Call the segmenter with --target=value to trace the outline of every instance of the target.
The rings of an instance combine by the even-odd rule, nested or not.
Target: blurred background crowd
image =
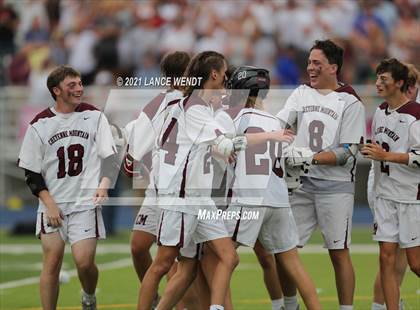
[[[416,0],[315,0],[260,0],[254,1],[238,0],[232,1],[164,0],[138,1],[116,0],[24,0],[14,1],[0,0],[0,85],[26,85],[32,88],[45,88],[46,77],[54,65],[69,64],[81,72],[85,85],[112,85],[118,75],[148,77],[159,76],[159,62],[162,54],[170,50],[182,50],[195,53],[205,50],[216,50],[226,55],[230,62],[236,65],[245,64],[259,66],[269,69],[275,83],[281,85],[296,85],[304,80],[308,50],[316,39],[333,38],[346,49],[342,80],[354,84],[363,84],[374,79],[374,69],[379,60],[387,56],[394,56],[403,61],[420,65],[420,1]]]

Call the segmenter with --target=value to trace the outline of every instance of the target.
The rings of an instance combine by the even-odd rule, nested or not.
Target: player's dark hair
[[[71,67],[70,66],[62,65],[53,70],[49,75],[47,79],[47,86],[54,100],[56,100],[56,96],[54,92],[53,93],[53,88],[58,86],[66,77],[81,77],[80,73]]]
[[[177,51],[173,52],[170,52],[164,55],[162,59],[160,64],[160,68],[162,73],[165,77],[170,77],[172,81],[175,77],[182,77],[190,61],[190,57],[188,53],[181,51]]]
[[[341,70],[341,68],[343,64],[344,50],[339,46],[337,45],[332,41],[328,39],[326,40],[316,40],[314,44],[311,48],[310,51],[315,50],[313,49],[318,49],[322,51],[327,59],[328,59],[329,64],[336,64],[337,66],[337,76],[338,76]]]
[[[187,96],[192,94],[195,89],[201,89],[205,82],[209,79],[211,71],[215,70],[219,71],[224,65],[226,61],[224,56],[218,52],[212,51],[204,51],[194,56],[190,62],[186,70],[185,75],[187,77],[196,77],[202,79],[196,85],[192,86],[187,86],[183,94]]]
[[[379,75],[387,72],[390,73],[395,82],[402,81],[403,81],[403,85],[400,88],[401,92],[405,92],[407,90],[408,86],[408,77],[409,71],[406,65],[405,65],[399,61],[395,58],[391,58],[389,59],[385,59],[380,62],[376,69],[376,75]]]

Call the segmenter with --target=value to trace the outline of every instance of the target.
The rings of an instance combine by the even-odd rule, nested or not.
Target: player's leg
[[[225,300],[226,295],[229,288],[231,276],[235,268],[239,262],[239,257],[237,254],[232,241],[229,237],[223,237],[225,238],[216,239],[209,241],[214,251],[218,258],[218,262],[215,269],[212,281],[210,286],[211,296],[211,305],[223,305]]]
[[[291,210],[292,210],[296,225],[298,230],[299,240],[298,247],[302,247],[307,243],[317,226],[317,218],[315,210],[315,204],[314,195],[297,189],[290,197]],[[286,310],[295,310],[298,306],[296,285],[293,279],[289,276],[289,272],[283,268],[283,265],[277,263],[277,269],[284,297],[285,307]]]
[[[231,276],[235,267],[236,267],[239,262],[239,257],[236,252],[234,244],[228,234],[225,224],[221,218],[209,220],[198,220],[198,224],[194,234],[195,242],[200,243],[207,242],[214,252],[218,259],[214,269],[213,277],[209,285],[211,293],[211,305],[210,309],[223,309],[223,305],[229,288]],[[213,205],[209,205],[208,208],[212,211],[218,209]]]
[[[213,276],[215,272],[216,265],[218,264],[219,260],[218,256],[215,253],[210,244],[204,244],[204,254],[200,261],[200,266],[201,272],[204,282],[205,283],[199,283],[200,287],[199,291],[201,292],[200,294],[206,302],[202,303],[204,304],[208,303],[210,306],[211,298],[211,293],[210,288],[213,281]],[[233,308],[232,299],[231,301],[230,287],[226,294],[224,305],[225,310],[232,310]],[[205,308],[208,309],[208,307]]]
[[[399,288],[396,275],[395,268],[397,250],[398,244],[391,242],[385,242],[379,241],[380,251],[380,260],[381,282],[383,289],[384,296],[385,302],[387,309],[398,309],[399,297]]]
[[[275,254],[276,263],[285,271],[292,282],[296,285],[305,304],[308,309],[321,309],[317,295],[315,286],[309,275],[304,268],[298,254],[296,246],[299,241],[297,228],[291,208],[267,208],[264,223],[260,231],[258,238],[266,251]]]
[[[380,278],[384,296],[385,304],[388,309],[398,309],[399,297],[399,287],[396,272],[396,263],[399,238],[399,226],[403,224],[398,217],[398,208],[396,203],[392,201],[380,198],[376,198],[374,205],[374,212],[375,222],[373,238],[374,240],[379,242],[380,252],[379,256],[380,268]]]
[[[98,269],[95,263],[96,245],[97,247],[97,239],[105,239],[105,228],[100,207],[92,209],[73,213],[69,215],[68,226],[68,236],[71,246],[73,258],[78,272],[78,276],[83,290],[82,301],[83,306],[89,309],[95,309],[96,303],[95,293],[98,280]]]
[[[275,259],[273,255],[265,250],[261,243],[257,240],[254,247],[254,251],[258,259],[259,263],[263,270],[264,282],[272,302],[272,309],[280,309],[284,302],[283,297],[282,290],[277,271]]]
[[[385,310],[385,301],[382,287],[380,274],[380,270],[378,270],[377,274],[375,279],[373,293],[374,291],[372,307],[372,310]],[[407,259],[405,249],[398,248],[396,265],[397,279],[400,288],[403,281],[407,267]],[[401,310],[401,305],[403,301],[400,299],[400,308]]]
[[[408,248],[406,249],[408,265],[410,266],[411,271],[417,275],[417,277],[420,277],[420,246],[415,246],[417,247]]]
[[[351,242],[352,219],[354,199],[354,195],[349,193],[337,193],[333,194],[320,194],[316,195],[316,209],[320,228],[325,241],[325,245],[328,249],[330,258],[334,269],[336,286],[340,307],[340,309],[352,309],[353,305],[354,292],[355,288],[355,275],[348,247]]]
[[[160,216],[158,227],[159,227],[157,239],[158,245],[158,250],[155,258],[144,276],[140,289],[137,308],[139,310],[150,310],[154,299],[158,291],[158,287],[161,280],[169,271],[179,253],[179,247],[183,244],[189,242],[191,236],[185,235],[184,232],[188,232],[192,230],[191,226],[195,225],[196,217],[181,212],[168,210],[162,210]]]
[[[72,253],[77,270],[79,279],[83,290],[82,303],[91,305],[96,304],[96,300],[95,293],[99,274],[98,269],[95,263],[95,257],[97,242],[96,238],[90,238],[78,241],[72,244]]]
[[[64,252],[65,244],[59,232],[56,231],[51,233],[41,233],[40,237],[41,239],[43,254],[43,266],[40,277],[40,297],[43,309],[48,310],[56,309],[59,290],[59,273],[61,268]]]
[[[131,236],[131,242],[130,240],[132,258],[134,267],[138,278],[141,283],[147,270],[152,263],[152,257],[150,253],[150,249],[154,242],[155,242],[156,238],[155,236],[147,232],[138,230],[133,230]]]
[[[142,284],[140,288],[137,310],[150,310],[154,299],[157,293],[159,284],[161,280],[169,271],[179,252],[179,249],[175,246],[158,246],[158,250],[156,256],[151,265],[144,276]]]
[[[157,206],[153,205],[149,202],[152,198],[145,198],[145,201],[137,214],[133,227],[130,244],[131,246],[131,252],[134,266],[139,280],[141,281],[152,262],[152,258],[149,251],[152,244],[156,241],[157,225],[160,211]]]
[[[210,288],[207,282],[203,271],[201,261],[200,259],[200,263],[197,270],[197,275],[195,280],[193,283],[196,292],[199,297],[199,301],[201,309],[205,310],[209,309],[211,297],[210,296]],[[230,298],[230,290],[229,290],[227,295],[228,295],[225,300],[225,309],[229,310],[233,309],[233,306],[230,307],[228,306],[232,304]]]
[[[158,305],[158,309],[163,310],[167,309],[170,310],[182,299],[185,308],[190,309],[195,304],[188,298],[183,298],[184,295],[189,289],[197,274],[198,260],[195,258],[184,257],[180,257],[177,265],[177,269],[174,275],[170,279],[167,284],[164,292]],[[192,301],[196,300],[197,296],[191,296]]]
[[[400,238],[400,243],[401,247],[406,248],[407,261],[411,271],[417,275],[417,277],[420,277],[420,204],[398,204],[399,212],[399,216],[400,224],[399,228]]]
[[[321,309],[321,306],[318,297],[317,297],[315,285],[311,279],[309,275],[304,268],[303,264],[300,259],[296,248],[280,253],[275,254],[277,265],[281,267],[288,275],[291,280],[296,286],[305,304],[308,309]]]

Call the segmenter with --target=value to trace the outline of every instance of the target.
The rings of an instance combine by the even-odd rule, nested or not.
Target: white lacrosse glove
[[[235,152],[241,151],[246,149],[247,145],[247,139],[245,135],[239,135],[235,137],[232,140]]]
[[[232,140],[228,138],[227,138],[223,135],[221,135],[215,139],[214,142],[214,146],[216,151],[226,157],[229,157],[232,153],[234,150],[234,145]]]
[[[311,150],[309,148],[303,147],[291,147],[287,150],[286,161],[287,165],[292,166],[304,166],[308,167],[308,166],[312,165],[313,157],[315,153]]]

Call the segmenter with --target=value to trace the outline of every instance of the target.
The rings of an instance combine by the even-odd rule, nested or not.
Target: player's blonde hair
[[[405,64],[407,67],[409,71],[408,74],[408,78],[407,83],[409,87],[415,87],[418,82],[419,84],[420,80],[420,73],[416,67],[412,64]]]

